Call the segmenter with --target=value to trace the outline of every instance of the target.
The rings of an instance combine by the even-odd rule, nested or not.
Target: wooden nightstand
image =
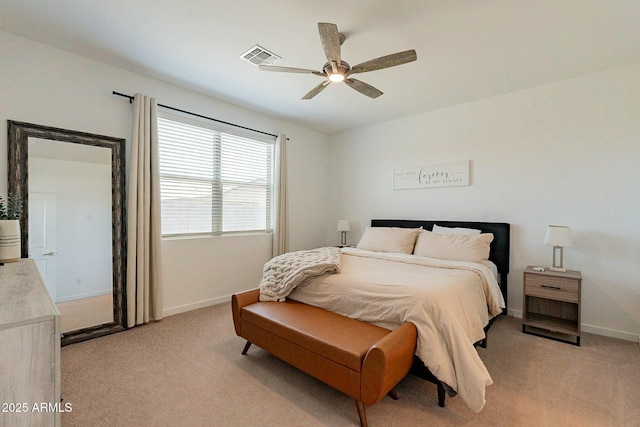
[[[568,270],[564,272],[551,271],[547,268],[543,271],[535,271],[531,265],[524,270],[524,282],[522,324],[522,332],[549,338],[579,346],[580,342],[581,283],[582,277],[579,271]],[[567,335],[575,337],[575,341],[563,338]],[[535,328],[535,330],[527,329],[527,327]]]

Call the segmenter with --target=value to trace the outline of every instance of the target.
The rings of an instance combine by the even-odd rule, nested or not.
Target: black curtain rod
[[[277,135],[262,131],[243,126],[228,122],[216,119],[195,113],[194,113],[162,104],[158,104],[158,106],[164,108],[179,112],[198,117],[224,124],[263,134],[277,138]],[[130,103],[133,103],[134,96],[132,96],[113,91],[112,94],[123,97],[128,98]]]

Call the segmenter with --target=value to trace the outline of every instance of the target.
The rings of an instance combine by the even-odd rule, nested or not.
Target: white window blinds
[[[179,235],[204,233],[215,234],[230,232],[267,231],[272,229],[273,157],[275,138],[251,135],[218,129],[180,117],[165,117],[158,118],[162,235]]]

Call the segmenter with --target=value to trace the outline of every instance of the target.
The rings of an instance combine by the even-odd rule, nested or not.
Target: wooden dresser
[[[0,425],[5,427],[22,426],[60,426],[60,411],[65,408],[60,401],[60,345],[59,312],[49,296],[35,263],[29,258],[0,266],[0,406]]]

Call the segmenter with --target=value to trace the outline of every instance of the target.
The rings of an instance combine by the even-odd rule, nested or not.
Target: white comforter
[[[327,274],[311,279],[295,289],[289,298],[391,329],[405,322],[412,322],[417,326],[418,340],[416,353],[436,377],[458,393],[472,411],[479,412],[485,404],[485,387],[493,383],[473,344],[485,337],[483,330],[490,318],[500,313],[505,304],[497,282],[489,268],[480,264],[452,261],[446,261],[410,255],[378,253],[344,247],[342,255],[342,271],[337,274]]]

